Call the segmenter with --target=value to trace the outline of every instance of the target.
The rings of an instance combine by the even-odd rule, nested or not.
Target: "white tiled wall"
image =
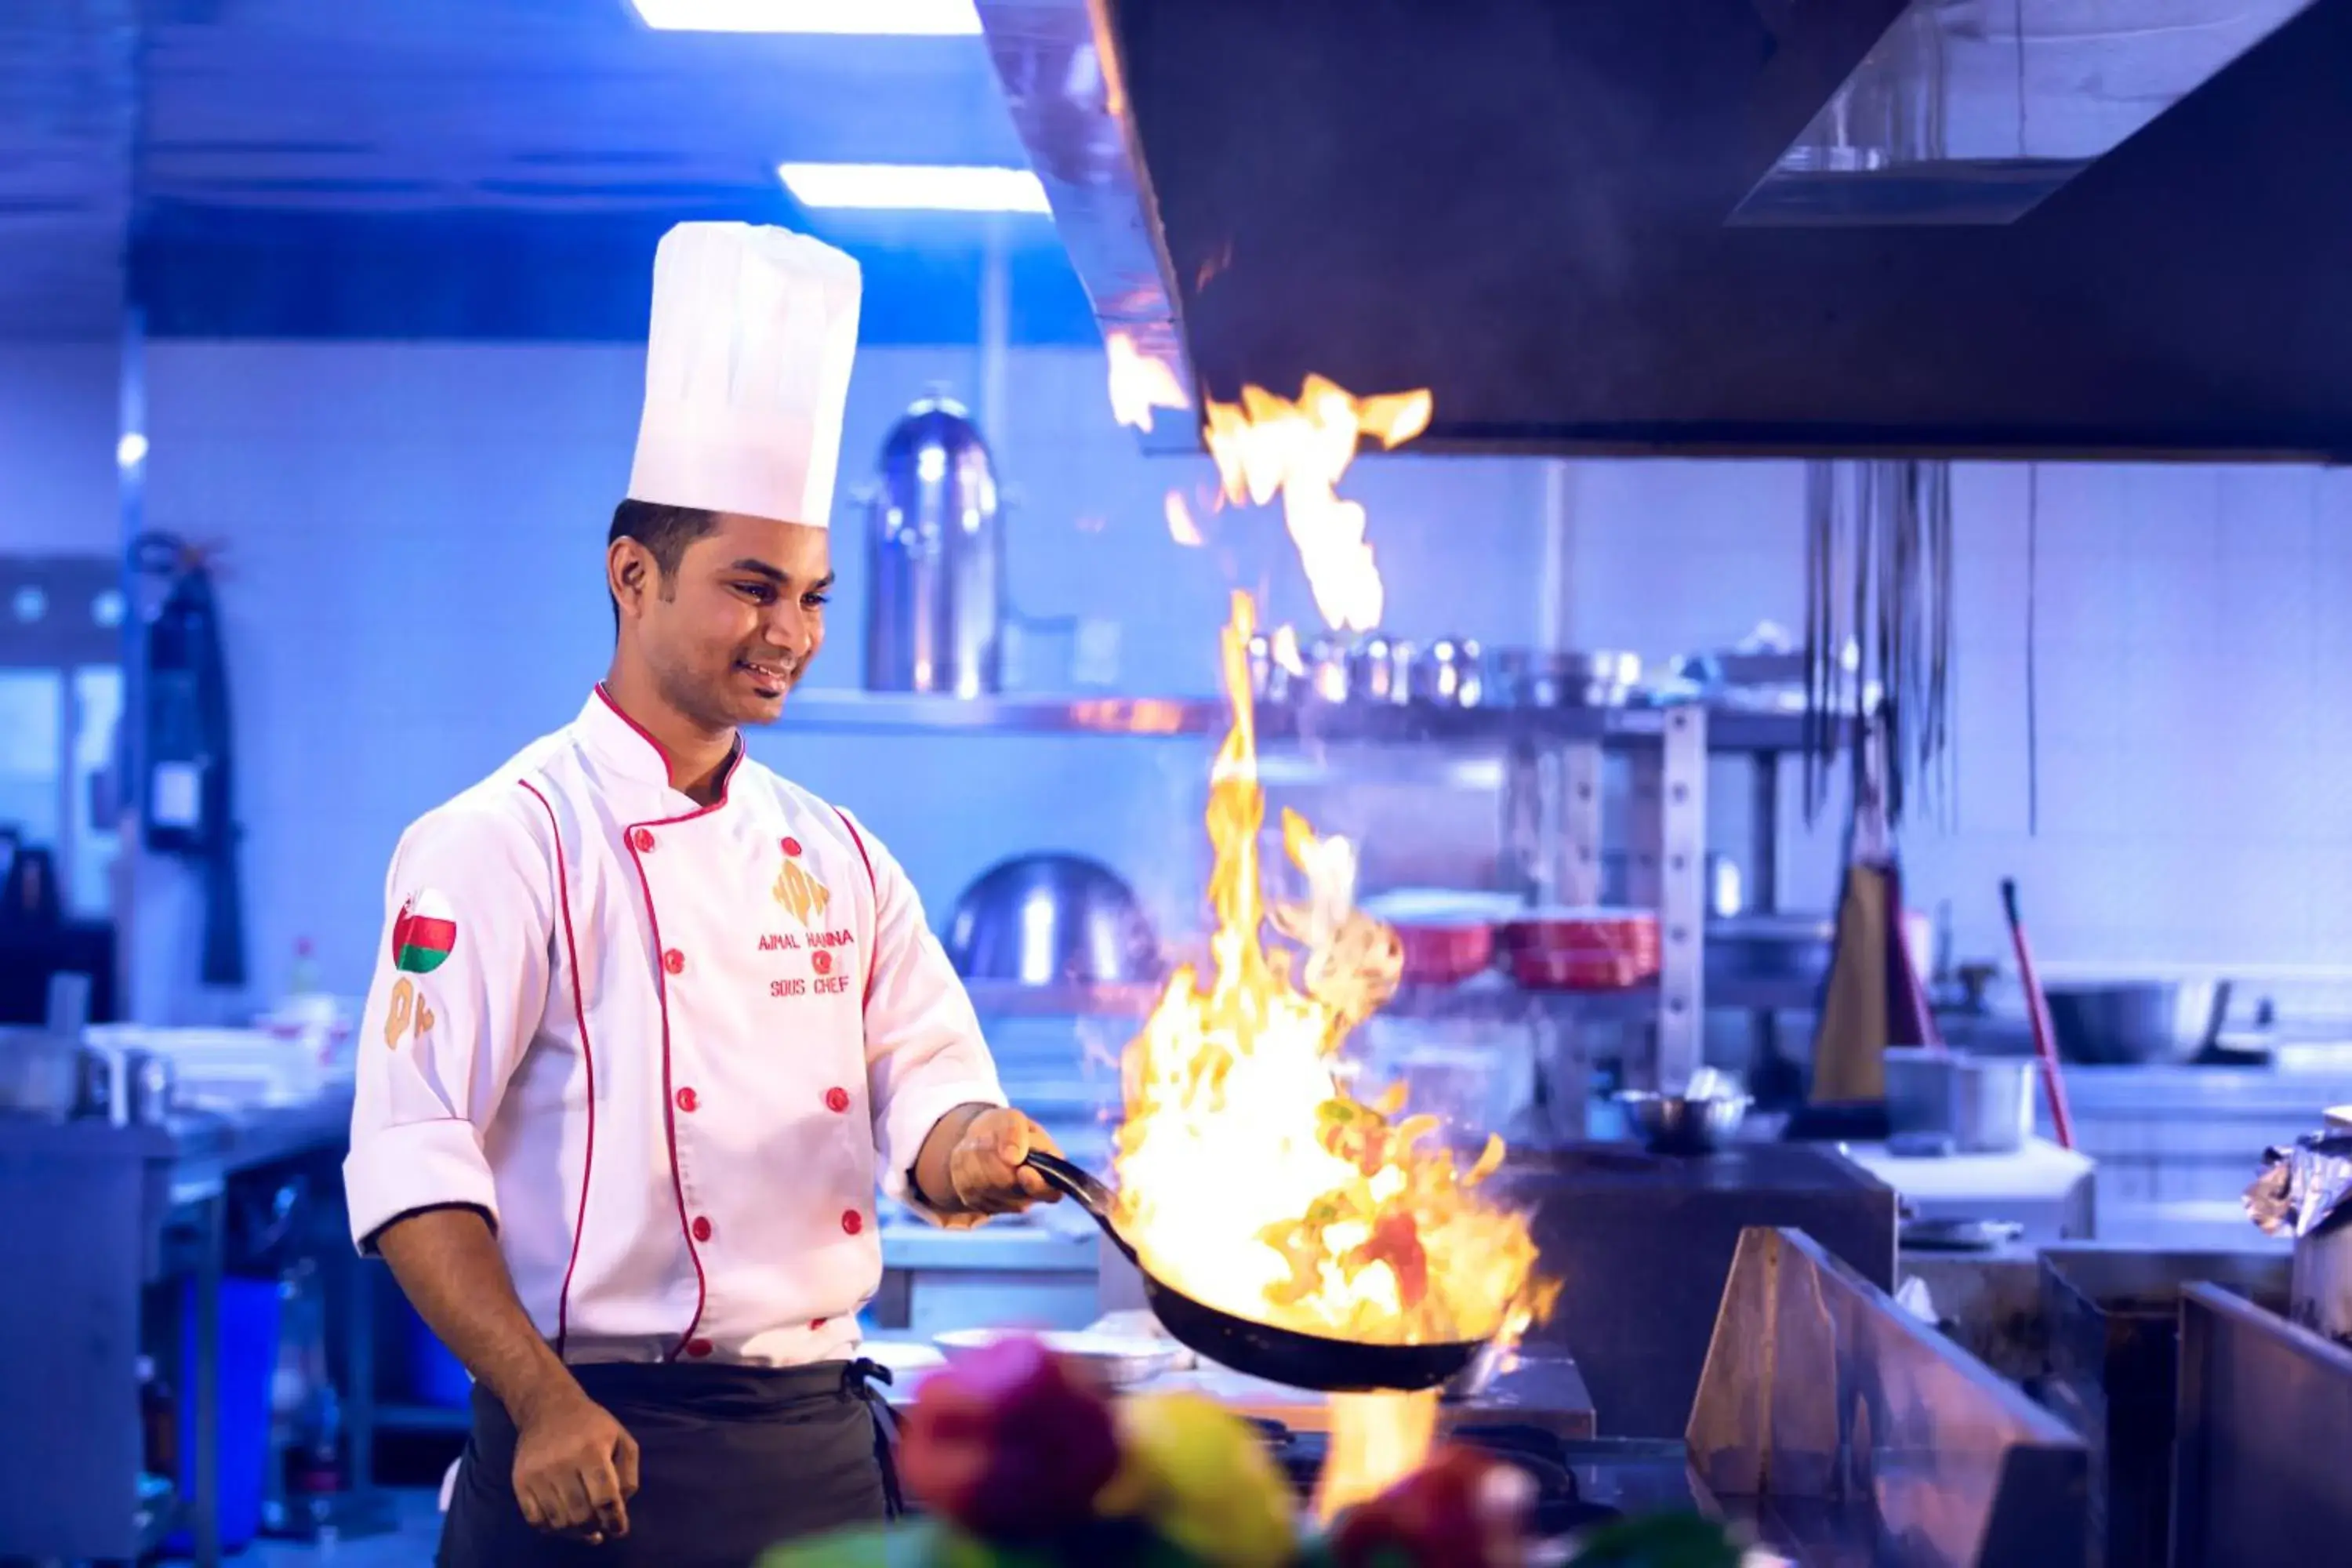
[[[2212,967],[2255,973],[2285,992],[2284,970],[2352,967],[2352,811],[2337,784],[2352,765],[2352,637],[2341,608],[2352,596],[2352,477],[2312,468],[2041,465],[2031,472],[2037,506],[2038,832],[2029,832],[2026,689],[2028,469],[2021,466],[1966,465],[1956,473],[1957,816],[1949,830],[1915,826],[1903,842],[1915,901],[1952,900],[1962,952],[2007,954],[1997,883],[2016,875],[2040,953],[2050,970]],[[1799,627],[1802,611],[1801,468],[1797,464],[1580,464],[1576,472],[1573,631],[1586,644],[1629,645],[1654,657],[1738,635],[1762,616]],[[1783,838],[1790,898],[1824,903],[1833,885],[1839,821]]]
[[[610,649],[597,554],[634,440],[641,353],[620,348],[168,342],[150,351],[150,522],[231,542],[225,596],[237,711],[250,942],[260,992],[277,988],[296,936],[311,935],[339,984],[359,984],[375,935],[383,864],[400,826],[573,712]],[[2336,610],[2352,585],[2352,480],[2302,469],[2040,468],[2040,834],[2026,832],[2024,469],[1979,465],[1958,475],[1958,815],[1955,831],[1914,830],[1906,845],[1916,902],[1952,900],[1963,952],[2002,952],[1996,884],[2016,874],[2049,964],[2352,964],[2352,816],[2335,799],[2352,739],[2337,694],[2352,685],[2352,637]],[[1146,459],[1109,420],[1096,353],[1018,352],[995,444],[1009,491],[1012,591],[1024,613],[1099,615],[1121,626],[1118,686],[1132,691],[1205,691],[1228,586],[1270,587],[1270,615],[1307,622],[1313,614],[1274,515],[1213,516],[1203,550],[1173,545],[1160,517],[1162,491],[1207,480],[1202,459]],[[754,742],[763,758],[866,813],[938,905],[1002,855],[1052,847],[1099,856],[1134,882],[1164,924],[1189,925],[1203,857],[1198,814],[1208,754],[1200,742],[850,740],[786,727]],[[1736,637],[1760,618],[1802,620],[1801,471],[1793,464],[1582,463],[1571,471],[1569,633],[1582,645],[1630,646],[1655,658]],[[1368,504],[1400,632],[1468,630],[1496,645],[1530,640],[1537,629],[1542,468],[1537,463],[1409,458],[1360,463],[1349,487]],[[853,494],[896,413],[935,380],[971,391],[970,350],[869,352],[853,386],[835,552],[844,577],[817,684],[860,682],[863,538]],[[187,981],[195,913],[163,893],[142,937],[142,1010],[166,1016],[211,1011]],[[1840,820],[1783,837],[1787,898],[1823,905],[1832,894]],[[1729,832],[1739,803],[1723,800],[1714,816]]]

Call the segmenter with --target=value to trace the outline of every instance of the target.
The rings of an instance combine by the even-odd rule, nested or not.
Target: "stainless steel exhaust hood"
[[[2020,217],[2308,6],[2310,0],[1913,0],[1733,215],[1737,223],[2000,223]]]
[[[1311,372],[1360,393],[1432,387],[1436,417],[1415,450],[1542,453],[2340,458],[2352,452],[2352,0],[1665,0],[1575,6],[1536,0],[981,0],[982,19],[1014,115],[1097,316],[1207,395],[1231,399],[1246,382],[1289,393]],[[1150,444],[1198,446],[1196,421],[1161,419]]]

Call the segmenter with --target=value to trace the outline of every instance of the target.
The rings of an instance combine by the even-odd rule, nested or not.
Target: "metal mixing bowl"
[[[2228,982],[2195,981],[2059,982],[2044,987],[2048,1009],[2059,1049],[2066,1059],[2088,1063],[2158,1064],[2185,1062],[2219,1032],[2231,996]]]
[[[1614,1097],[1651,1153],[1702,1154],[1713,1152],[1737,1130],[1750,1106],[1748,1095],[1716,1089],[1706,1093],[1675,1095],[1646,1091],[1622,1091]]]
[[[1117,875],[1096,861],[1067,854],[1031,854],[1003,861],[981,876],[960,898],[948,922],[943,942],[956,969],[963,977],[1034,985],[1092,984],[1158,981],[1164,972],[1157,939],[1131,890]]]

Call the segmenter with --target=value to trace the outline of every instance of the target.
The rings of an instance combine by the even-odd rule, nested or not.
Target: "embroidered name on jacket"
[[[814,931],[803,933],[782,932],[764,932],[759,938],[758,950],[761,952],[795,951],[804,946],[811,949],[825,949],[854,945],[854,933],[845,928],[825,931]]]

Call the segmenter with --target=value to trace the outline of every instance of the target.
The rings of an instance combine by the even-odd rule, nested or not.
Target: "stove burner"
[[[1529,1426],[1467,1424],[1452,1428],[1441,1440],[1468,1444],[1517,1466],[1536,1481],[1535,1529],[1537,1535],[1549,1539],[1619,1518],[1620,1510],[1584,1500],[1559,1439],[1543,1428]],[[1310,1498],[1328,1450],[1325,1434],[1295,1431],[1277,1421],[1252,1418],[1301,1499]]]

